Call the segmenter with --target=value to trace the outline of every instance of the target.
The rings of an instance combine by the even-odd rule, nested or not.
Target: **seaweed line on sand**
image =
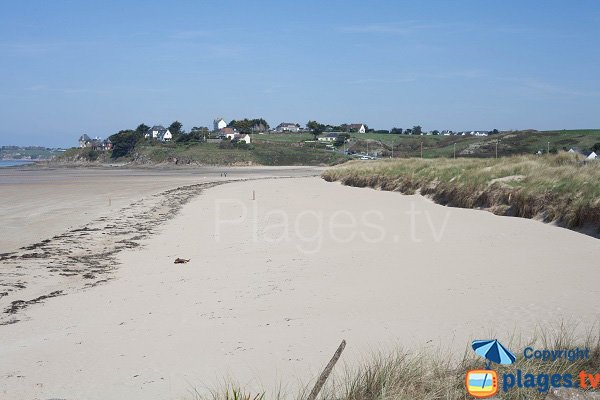
[[[154,233],[161,224],[174,217],[183,206],[206,189],[242,179],[223,182],[213,182],[189,185],[167,190],[132,203],[107,217],[100,217],[83,226],[31,245],[23,247],[15,252],[0,254],[0,326],[19,322],[14,316],[30,305],[42,302],[48,298],[64,295],[77,290],[96,286],[108,281],[117,267],[116,256],[121,250],[140,246],[139,241]],[[43,288],[42,292],[35,288]]]

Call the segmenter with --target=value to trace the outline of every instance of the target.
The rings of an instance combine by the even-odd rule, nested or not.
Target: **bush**
[[[124,157],[130,154],[134,149],[136,144],[143,139],[143,135],[141,133],[131,130],[123,130],[109,137],[113,144],[113,148],[111,158],[117,158]]]
[[[80,153],[80,157],[88,161],[95,161],[97,160],[99,156],[99,152],[98,151],[91,148],[86,148]]]

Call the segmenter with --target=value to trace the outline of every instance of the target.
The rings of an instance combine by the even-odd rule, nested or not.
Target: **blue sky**
[[[424,129],[551,129],[600,127],[600,1],[485,1],[197,1],[34,1],[4,2],[0,16],[0,144],[72,146],[80,134],[105,137],[121,129],[136,127],[139,123],[167,125],[179,119],[187,130],[194,126],[209,126],[217,115],[229,120],[247,117],[263,117],[273,126],[283,121],[306,123],[310,118],[326,123],[363,122],[376,129],[422,125]]]

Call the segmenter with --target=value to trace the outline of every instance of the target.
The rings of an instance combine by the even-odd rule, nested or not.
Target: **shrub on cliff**
[[[111,158],[118,158],[128,156],[133,150],[138,142],[143,139],[143,134],[137,131],[129,130],[123,130],[109,137],[113,145]]]

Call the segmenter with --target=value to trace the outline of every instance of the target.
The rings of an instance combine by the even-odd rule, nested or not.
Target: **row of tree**
[[[269,125],[266,120],[262,118],[248,119],[246,118],[242,120],[231,120],[227,127],[235,128],[238,132],[243,133],[265,132],[269,129]]]

